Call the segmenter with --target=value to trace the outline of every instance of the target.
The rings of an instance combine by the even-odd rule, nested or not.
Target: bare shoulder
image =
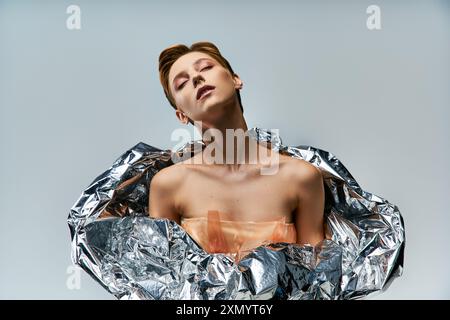
[[[180,182],[184,180],[184,175],[186,174],[184,166],[176,164],[168,167],[164,168],[157,172],[151,180],[150,187],[155,189],[157,188],[161,190],[168,191],[173,191]]]
[[[285,174],[289,176],[299,182],[308,184],[315,183],[322,181],[323,177],[321,172],[319,168],[307,161],[302,159],[296,158],[286,155],[280,155],[280,162],[284,163],[285,170]]]
[[[180,223],[179,206],[177,199],[177,195],[179,192],[179,187],[183,180],[183,168],[177,165],[172,165],[162,169],[155,174],[150,183],[149,198],[149,216],[156,218],[167,218]]]

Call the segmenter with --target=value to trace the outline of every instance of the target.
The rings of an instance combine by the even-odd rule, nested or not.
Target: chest
[[[297,197],[294,191],[289,187],[289,180],[281,173],[273,175],[263,175],[256,173],[248,172],[232,174],[228,173],[210,172],[207,170],[197,170],[190,173],[188,181],[180,191],[179,197],[182,216],[186,218],[207,216],[208,210],[215,210],[225,213],[234,220],[265,221],[277,219],[284,216],[287,222],[292,222],[293,218],[292,215],[297,206]]]

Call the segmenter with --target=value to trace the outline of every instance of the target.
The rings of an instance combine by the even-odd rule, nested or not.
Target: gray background
[[[0,298],[20,299],[115,299],[82,271],[80,290],[69,290],[66,285],[68,268],[71,264],[67,214],[86,186],[123,152],[140,141],[164,148],[174,146],[169,136],[173,130],[181,127],[164,96],[158,77],[157,62],[159,53],[169,45],[207,40],[215,43],[244,81],[242,96],[248,127],[279,128],[285,145],[309,144],[330,151],[340,158],[363,188],[398,205],[405,219],[407,235],[404,276],[393,283],[390,289],[375,299],[450,299],[449,244],[448,231],[450,219],[447,207],[449,192],[449,149],[450,6],[448,1],[284,1],[246,1],[187,1],[134,2],[126,1],[0,1],[0,59],[1,147]],[[382,30],[370,32],[366,27],[366,9],[371,3],[381,7]],[[66,7],[74,3],[81,7],[81,30],[71,31],[66,28]]]

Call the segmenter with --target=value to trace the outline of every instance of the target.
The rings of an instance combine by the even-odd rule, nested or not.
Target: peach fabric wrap
[[[209,253],[223,253],[238,261],[253,249],[264,244],[281,242],[292,243],[296,243],[297,235],[294,223],[285,223],[285,216],[277,220],[261,222],[245,221],[238,221],[229,219],[225,213],[220,213],[215,210],[209,210],[207,217],[189,218],[181,218],[181,225],[185,230],[203,249]]]

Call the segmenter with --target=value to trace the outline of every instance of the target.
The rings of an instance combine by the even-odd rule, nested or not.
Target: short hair
[[[212,42],[196,42],[189,47],[182,44],[173,45],[165,49],[160,53],[159,60],[159,74],[161,83],[166,97],[174,109],[177,109],[175,102],[169,89],[169,73],[170,69],[177,59],[186,54],[192,52],[201,52],[210,56],[225,68],[229,70],[232,75],[236,75],[235,74],[230,64],[222,55],[217,47]],[[239,89],[236,89],[239,103],[242,112],[243,114],[243,109]],[[191,119],[189,122],[192,123]]]

